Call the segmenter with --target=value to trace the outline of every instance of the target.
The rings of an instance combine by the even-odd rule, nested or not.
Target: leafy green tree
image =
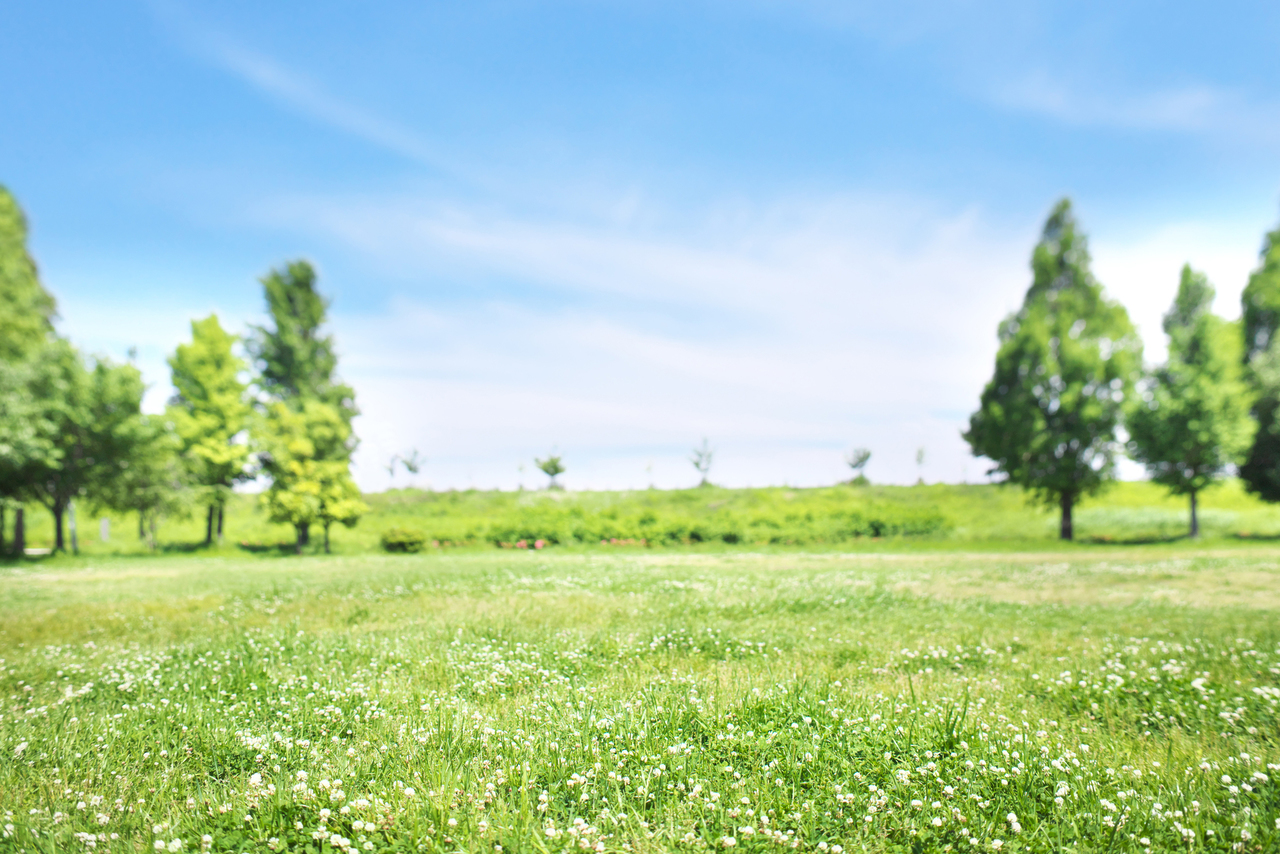
[[[1197,493],[1215,482],[1248,449],[1254,426],[1249,411],[1251,397],[1241,358],[1242,341],[1239,327],[1211,314],[1214,290],[1206,277],[1188,265],[1183,267],[1178,293],[1162,324],[1169,341],[1167,363],[1155,370],[1127,419],[1130,456],[1147,467],[1153,481],[1169,487],[1173,494],[1188,496],[1190,509],[1189,536],[1199,537]]]
[[[215,314],[202,320],[192,321],[192,341],[178,346],[169,360],[176,395],[171,399],[167,414],[181,442],[180,450],[199,500],[207,506],[205,545],[212,544],[216,532],[218,543],[222,542],[225,507],[234,486],[248,477],[249,445],[240,439],[247,428],[251,407],[247,395],[247,384],[239,378],[247,365],[232,352],[236,337],[223,330]]]
[[[298,551],[308,544],[310,524],[324,525],[326,551],[329,546],[329,528],[334,521],[353,526],[366,509],[350,476],[350,460],[357,443],[350,424],[357,413],[353,390],[336,378],[337,359],[332,336],[322,333],[329,302],[316,290],[316,273],[309,263],[298,260],[268,274],[262,281],[273,328],[255,327],[246,344],[260,372],[259,385],[270,398],[263,421],[263,468],[273,481],[263,499],[274,520],[295,525]]]
[[[191,474],[183,456],[183,441],[166,417],[144,414],[138,443],[127,468],[98,491],[96,505],[138,513],[139,535],[153,550],[157,548],[157,527],[163,517],[187,517],[194,497],[190,481]]]
[[[53,336],[52,320],[55,315],[56,304],[53,298],[40,284],[35,263],[27,251],[27,223],[24,215],[11,193],[0,184],[0,360],[12,362],[28,358]]]
[[[65,551],[64,518],[70,502],[80,497],[107,506],[118,506],[119,486],[133,462],[142,455],[154,435],[140,409],[144,386],[138,370],[130,365],[118,365],[99,359],[90,364],[67,342],[55,339],[32,363],[32,373],[27,386],[30,401],[35,404],[41,444],[47,444],[48,452],[26,462],[19,473],[24,496],[41,502],[54,516],[56,549]]]
[[[560,486],[557,480],[558,475],[562,474],[566,470],[562,463],[562,458],[558,455],[554,453],[548,455],[545,459],[539,459],[535,458],[535,463],[539,469],[543,471],[549,478],[548,489],[559,489]]]
[[[1280,228],[1265,235],[1258,268],[1252,274],[1242,294],[1242,322],[1244,338],[1244,361],[1249,363],[1268,350],[1280,324]]]
[[[1141,344],[1123,307],[1107,298],[1091,272],[1087,241],[1078,228],[1068,199],[1055,205],[1032,256],[1033,280],[1020,309],[1001,324],[995,370],[964,435],[975,455],[991,459],[994,472],[1030,491],[1038,499],[1061,508],[1060,538],[1073,539],[1073,508],[1082,497],[1095,493],[1113,479],[1118,429],[1126,400],[1141,367]]]
[[[262,499],[272,521],[294,525],[296,533],[296,550],[300,553],[309,542],[309,526],[318,523],[324,527],[324,550],[329,551],[329,528],[336,521],[351,528],[368,509],[350,475],[347,461],[356,441],[339,408],[319,400],[303,399],[295,408],[279,401],[268,404],[261,432],[265,452],[261,455],[264,471],[271,477],[271,484]]]
[[[262,279],[268,310],[273,322],[273,328],[253,326],[246,345],[259,370],[258,384],[272,398],[287,402],[305,399],[320,400],[338,408],[349,423],[357,413],[352,388],[336,379],[337,360],[333,336],[321,333],[329,303],[316,289],[316,271],[307,261],[296,261],[270,273]]]
[[[1280,337],[1275,334],[1280,325],[1280,228],[1265,235],[1258,266],[1252,274],[1242,294],[1242,323],[1244,342],[1244,355],[1253,389],[1253,412],[1257,427],[1245,461],[1240,468],[1240,475],[1249,491],[1268,501],[1280,501]]]
[[[14,535],[12,545],[13,553],[20,554],[23,547],[23,507],[17,502],[23,497],[24,487],[31,471],[40,462],[49,460],[53,452],[53,429],[44,422],[45,413],[31,394],[35,365],[32,361],[11,362],[0,360],[0,553],[6,552],[9,545],[5,540],[5,511],[11,502],[15,505]]]
[[[16,200],[6,188],[0,185],[0,369],[5,373],[0,379],[0,553],[5,550],[6,509],[16,509],[13,546],[20,554],[23,544],[23,511],[20,501],[21,478],[17,475],[30,454],[41,456],[48,447],[36,439],[34,412],[23,364],[41,350],[53,338],[54,298],[40,285],[36,266],[27,249],[27,221]]]

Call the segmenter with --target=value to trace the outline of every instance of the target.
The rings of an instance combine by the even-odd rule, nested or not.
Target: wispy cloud
[[[459,164],[446,156],[424,136],[396,122],[334,95],[314,80],[262,52],[255,50],[204,20],[197,20],[192,9],[176,0],[151,0],[150,4],[157,17],[194,53],[235,76],[294,113],[424,166],[449,173],[459,173]]]
[[[1218,136],[1246,142],[1273,142],[1280,138],[1280,110],[1275,105],[1253,102],[1240,91],[1217,86],[1198,84],[1128,94],[1116,91],[1114,84],[1086,86],[1037,71],[1013,82],[996,86],[991,94],[995,103],[1008,109],[1040,115],[1071,125],[1145,131],[1161,131]]]

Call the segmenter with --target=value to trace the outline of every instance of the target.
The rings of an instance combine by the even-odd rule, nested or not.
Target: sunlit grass
[[[1061,851],[1277,850],[1279,843],[1280,578],[1274,550],[1169,553],[1151,548],[1076,555],[606,554],[487,553],[268,560],[200,558],[72,560],[0,570],[0,850],[12,851],[543,850]]]

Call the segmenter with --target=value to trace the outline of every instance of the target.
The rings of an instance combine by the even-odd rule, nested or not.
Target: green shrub
[[[424,532],[415,529],[397,528],[390,528],[381,535],[381,544],[383,549],[388,552],[409,553],[421,552],[426,546],[427,536]]]

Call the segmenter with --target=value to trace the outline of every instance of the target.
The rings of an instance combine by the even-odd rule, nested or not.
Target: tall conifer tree
[[[222,329],[216,315],[192,322],[192,341],[179,346],[169,360],[175,392],[167,413],[181,442],[181,450],[192,483],[200,493],[198,497],[207,507],[206,545],[211,544],[216,536],[222,542],[225,506],[234,485],[246,478],[249,447],[240,437],[247,427],[251,408],[247,396],[247,384],[239,378],[247,365],[232,352],[235,337]]]
[[[1073,539],[1073,508],[1082,497],[1098,492],[1113,476],[1121,409],[1141,367],[1141,344],[1123,307],[1105,297],[1102,287],[1092,276],[1086,237],[1079,231],[1068,199],[1055,205],[1032,256],[1033,280],[1020,310],[1001,323],[995,370],[964,435],[975,454],[993,461],[992,470],[1061,510],[1060,537]]]
[[[1244,358],[1253,388],[1253,414],[1257,423],[1253,439],[1239,474],[1247,489],[1267,501],[1280,501],[1280,336],[1275,335],[1280,325],[1280,228],[1265,235],[1258,266],[1252,274],[1241,296]]]
[[[1205,276],[1184,265],[1176,298],[1162,325],[1169,339],[1168,361],[1155,371],[1128,417],[1131,456],[1146,466],[1153,481],[1168,487],[1175,494],[1189,496],[1189,536],[1199,537],[1198,493],[1218,479],[1248,448],[1254,426],[1249,414],[1250,397],[1241,359],[1241,337],[1239,327],[1210,313],[1215,292]]]
[[[332,337],[322,331],[329,302],[317,291],[315,270],[306,261],[297,261],[269,273],[262,281],[273,328],[256,327],[247,343],[259,370],[261,388],[272,399],[265,408],[260,437],[263,466],[273,483],[262,498],[273,520],[295,526],[298,551],[308,544],[310,525],[318,523],[324,526],[326,552],[329,547],[329,527],[335,520],[353,526],[366,509],[350,476],[350,459],[358,442],[350,426],[357,412],[353,390],[336,377],[337,358]]]

